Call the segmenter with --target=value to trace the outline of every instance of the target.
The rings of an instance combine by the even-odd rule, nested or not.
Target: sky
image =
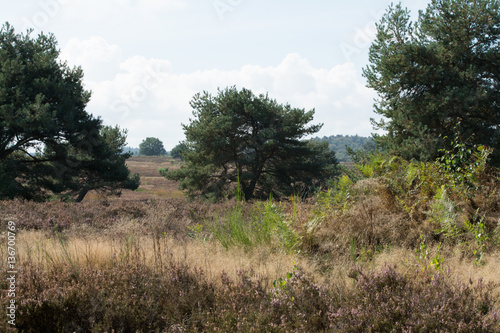
[[[196,93],[206,91],[216,96],[218,90],[233,86],[250,89],[257,95],[266,93],[279,103],[307,110],[315,109],[315,116],[312,124],[323,123],[322,130],[315,136],[346,135],[370,136],[374,131],[369,118],[381,118],[372,111],[376,92],[367,87],[361,71],[368,65],[368,52],[376,32],[375,25],[392,2],[383,0],[364,0],[342,1],[312,0],[307,1],[219,0],[37,0],[10,1],[3,0],[0,21],[9,22],[19,33],[33,28],[35,33],[53,33],[58,42],[61,61],[66,61],[71,67],[79,66],[83,68],[85,88],[93,93],[86,111],[103,120],[104,125],[117,125],[128,131],[127,138],[128,146],[137,147],[147,137],[159,137],[168,151],[185,138],[181,124],[188,124],[193,117],[189,102]],[[416,17],[419,9],[425,9],[430,0],[408,0],[401,3]]]

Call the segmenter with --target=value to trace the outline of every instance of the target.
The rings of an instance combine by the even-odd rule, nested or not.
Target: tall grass
[[[269,246],[287,252],[292,252],[297,250],[302,240],[295,229],[295,216],[297,209],[296,205],[292,206],[292,214],[285,214],[283,204],[275,202],[271,199],[267,201],[257,203],[253,205],[249,205],[242,202],[236,202],[233,206],[228,208],[209,222],[210,228],[217,240],[227,249],[234,246],[238,246],[248,249],[258,246]]]

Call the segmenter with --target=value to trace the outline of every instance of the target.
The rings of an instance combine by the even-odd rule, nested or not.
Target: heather
[[[158,187],[142,187],[144,191],[128,192],[121,198],[96,196],[91,193],[82,203],[58,202],[1,201],[0,206],[3,227],[9,219],[16,222],[19,272],[17,278],[17,331],[25,332],[300,332],[498,332],[500,257],[498,175],[480,161],[488,156],[476,153],[469,161],[469,171],[462,180],[458,171],[447,168],[446,161],[420,163],[382,155],[361,157],[354,168],[347,168],[323,190],[308,199],[293,196],[279,200],[252,201],[226,200],[215,203],[157,196]],[[6,257],[6,234],[2,232],[1,255]],[[7,287],[5,261],[2,268],[3,289]],[[3,307],[9,300],[4,292],[1,297]],[[1,324],[4,330],[10,329],[5,319]],[[152,161],[134,161],[144,166]]]
[[[235,279],[222,272],[216,282],[207,278],[201,269],[191,269],[184,264],[174,261],[165,261],[160,269],[134,262],[123,263],[110,260],[106,265],[99,267],[86,266],[76,267],[69,264],[54,265],[48,269],[32,265],[22,269],[19,275],[19,284],[22,297],[18,310],[20,314],[17,326],[20,331],[30,332],[49,331],[65,332],[80,331],[102,332],[111,330],[127,332],[162,331],[263,331],[282,332],[298,331],[381,332],[394,331],[495,332],[496,313],[492,308],[495,302],[492,296],[494,286],[479,280],[465,284],[454,280],[450,274],[444,273],[413,271],[409,275],[398,273],[390,267],[378,272],[364,272],[358,268],[351,272],[356,283],[353,288],[337,290],[319,286],[298,267],[272,286],[266,286],[265,282],[251,271],[239,271]]]

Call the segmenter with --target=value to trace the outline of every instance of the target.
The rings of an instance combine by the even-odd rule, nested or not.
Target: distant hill
[[[319,137],[313,138],[320,141],[327,141],[329,145],[329,148],[335,151],[337,159],[341,162],[347,162],[351,161],[349,156],[346,152],[346,146],[350,147],[355,151],[359,149],[371,150],[375,148],[374,143],[372,137],[363,137],[356,135],[353,136],[349,135],[334,135],[327,137],[326,135],[322,138]]]
[[[330,149],[335,151],[337,159],[341,162],[351,162],[350,158],[346,152],[345,146],[351,147],[355,151],[361,149],[369,150],[374,149],[374,143],[371,137],[364,137],[356,135],[353,136],[349,135],[331,135],[333,136],[316,137],[312,139],[322,141],[327,141]],[[126,153],[130,153],[134,156],[139,156],[139,148],[129,147],[125,147],[123,151]]]
[[[125,147],[123,150],[124,153],[131,153],[133,157],[134,156],[140,156],[140,152],[139,154],[140,149],[139,148],[129,147]],[[169,156],[170,154],[168,151],[165,156]]]

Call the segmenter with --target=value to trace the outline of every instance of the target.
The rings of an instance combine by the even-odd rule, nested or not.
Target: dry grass
[[[443,271],[448,271],[462,282],[466,282],[470,280],[476,281],[481,278],[483,281],[496,283],[500,285],[500,251],[491,252],[485,255],[483,264],[478,265],[468,258],[464,258],[462,253],[459,253],[453,249],[443,249],[436,246],[428,248],[429,254],[427,260],[419,260],[415,250],[399,247],[384,251],[374,256],[373,261],[368,265],[375,269],[379,269],[386,265],[396,267],[398,271],[403,272],[424,267],[435,269],[430,265],[433,258],[439,253],[443,259],[442,268]]]
[[[220,244],[212,242],[205,242],[189,239],[180,240],[168,235],[157,237],[148,236],[138,232],[133,232],[132,227],[126,236],[118,238],[112,238],[108,236],[88,235],[83,237],[75,235],[65,236],[50,235],[42,231],[22,231],[18,236],[19,265],[27,267],[33,265],[47,268],[56,265],[65,264],[78,267],[108,267],[112,262],[139,261],[154,270],[159,270],[161,264],[169,261],[182,262],[192,268],[201,268],[212,282],[217,282],[223,272],[233,279],[237,278],[239,271],[252,269],[259,278],[265,281],[267,287],[272,286],[272,281],[293,270],[295,264],[314,276],[321,277],[315,273],[314,263],[303,257],[296,254],[273,253],[265,248],[257,248],[250,252],[241,249],[225,250]]]
[[[132,174],[139,173],[141,180],[141,184],[137,190],[133,191],[123,189],[121,197],[107,197],[99,194],[93,191],[86,195],[85,200],[96,201],[111,200],[134,201],[140,201],[161,198],[180,198],[184,197],[183,192],[178,190],[178,184],[173,181],[167,180],[159,174],[159,169],[165,168],[169,168],[170,170],[179,168],[182,164],[181,160],[163,156],[134,156],[128,159],[126,163]]]

